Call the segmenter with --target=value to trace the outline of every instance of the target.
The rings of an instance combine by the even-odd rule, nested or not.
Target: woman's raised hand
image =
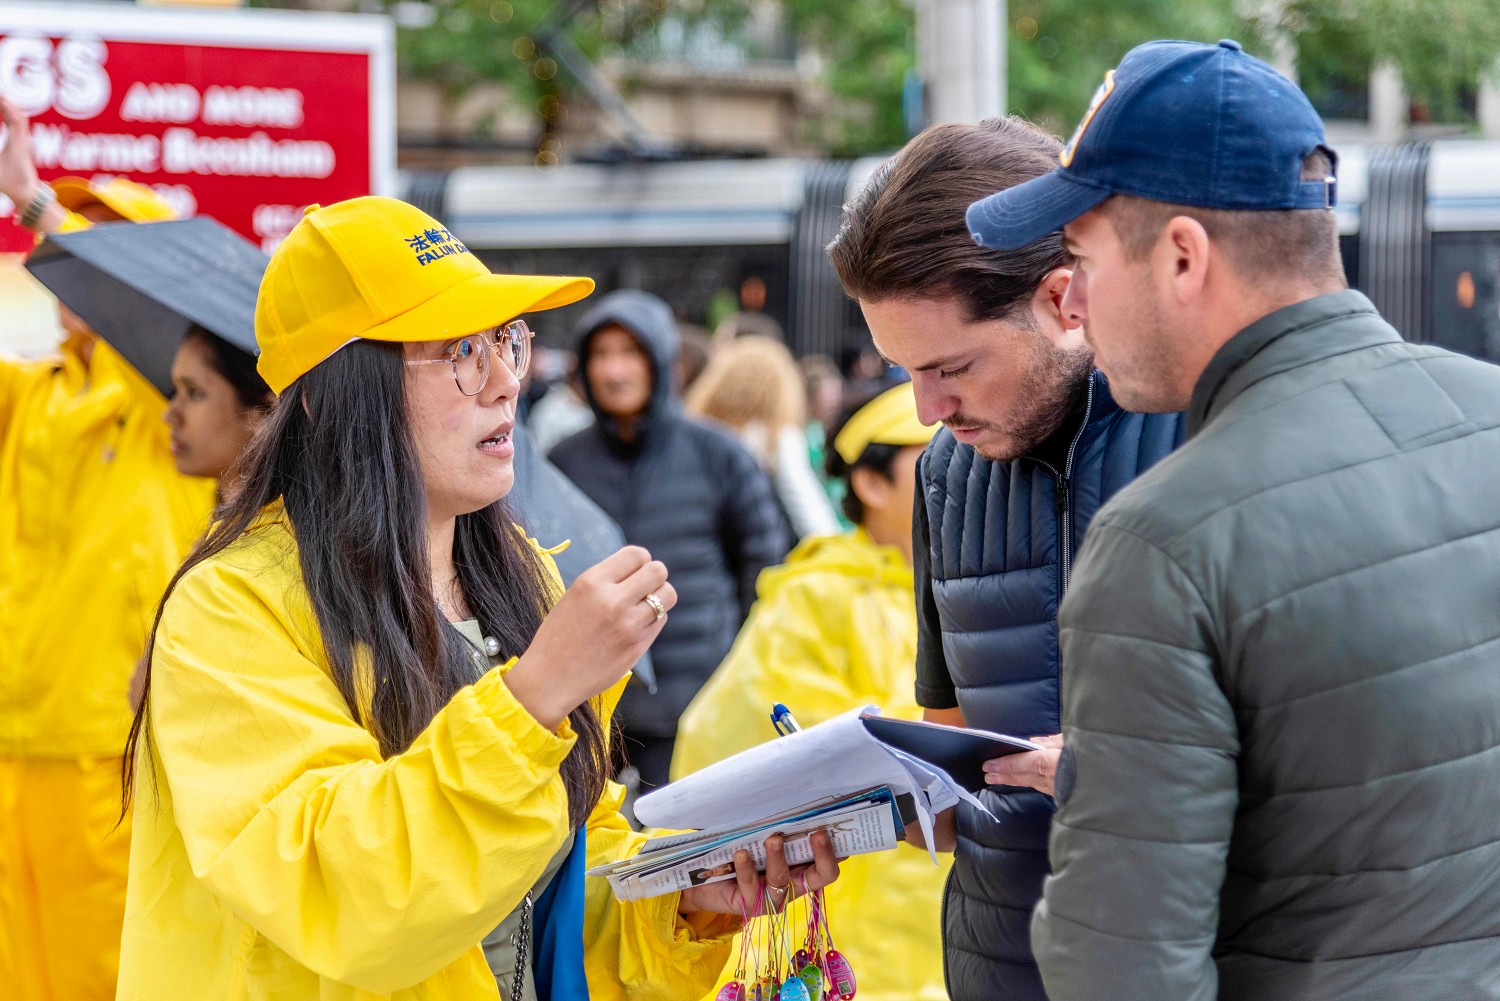
[[[0,191],[15,202],[18,216],[34,194],[38,181],[37,172],[31,155],[28,119],[18,104],[0,95],[0,124],[4,125],[6,132],[5,141],[0,147]]]
[[[659,633],[678,596],[667,580],[667,568],[641,547],[627,546],[578,576],[541,625],[532,643],[506,677],[506,683],[519,702],[544,726],[554,730],[577,705],[610,688],[632,668]]]

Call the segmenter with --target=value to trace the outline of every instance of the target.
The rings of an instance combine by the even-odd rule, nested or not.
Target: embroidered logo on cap
[[[419,265],[425,266],[443,257],[470,253],[467,247],[459,241],[445,228],[430,228],[404,239],[415,255]]]
[[[1059,157],[1061,165],[1066,168],[1071,166],[1081,139],[1105,100],[1112,94],[1114,87],[1115,71],[1111,70],[1106,73],[1104,81],[1096,91],[1086,113]]]

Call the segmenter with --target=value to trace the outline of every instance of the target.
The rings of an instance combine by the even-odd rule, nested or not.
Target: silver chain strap
[[[516,954],[512,989],[510,995],[510,1001],[524,1001],[523,997],[525,986],[525,974],[530,948],[533,901],[529,890],[521,903],[521,917],[517,930],[511,935],[511,942]]]

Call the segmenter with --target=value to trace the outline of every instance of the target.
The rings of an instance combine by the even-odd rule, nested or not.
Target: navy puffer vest
[[[917,469],[923,501],[917,513],[917,533],[928,533],[928,575],[917,581],[924,679],[945,670],[969,726],[1023,737],[1060,731],[1060,661],[1056,616],[1075,552],[1093,515],[1109,498],[1182,442],[1186,422],[1180,414],[1147,415],[1124,412],[1111,398],[1103,375],[1095,372],[1083,421],[1061,432],[1070,436],[1060,464],[1027,457],[1008,463],[988,462],[943,430],[925,452]],[[1046,1001],[1029,946],[1029,923],[1048,871],[1047,836],[1054,805],[1051,798],[1031,790],[990,790],[979,795],[996,819],[960,803],[958,821],[959,843],[943,906],[945,972],[953,1001]]]

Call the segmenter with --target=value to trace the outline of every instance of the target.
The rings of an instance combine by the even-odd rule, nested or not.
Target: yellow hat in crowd
[[[176,220],[178,216],[169,204],[149,187],[125,178],[114,178],[102,183],[96,183],[80,177],[64,177],[50,183],[59,204],[69,211],[80,212],[91,204],[100,204],[126,221],[141,223]]]
[[[937,431],[937,426],[924,426],[918,417],[912,383],[905,382],[876,396],[852,415],[835,438],[834,449],[845,463],[852,466],[870,444],[881,444],[899,446],[926,445]]]
[[[594,281],[581,277],[495,275],[438,221],[409,204],[387,197],[367,196],[325,206],[312,205],[272,256],[258,294],[255,319],[259,373],[278,395],[294,381],[356,338],[393,342],[417,342],[462,337],[511,320],[522,313],[564,306],[590,294]]]

